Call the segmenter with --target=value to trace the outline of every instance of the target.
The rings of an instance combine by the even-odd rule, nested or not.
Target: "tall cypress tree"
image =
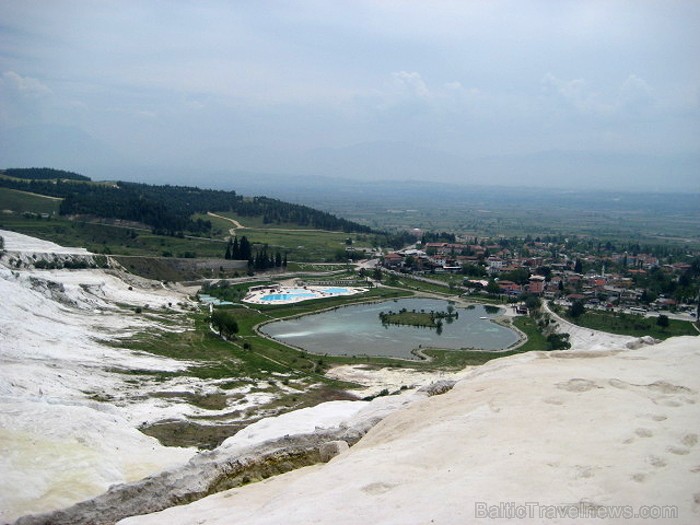
[[[232,259],[239,259],[241,258],[240,249],[238,241],[237,236],[235,236],[233,241],[232,250]]]
[[[252,251],[251,246],[246,236],[243,236],[240,241],[239,248],[239,255],[240,259],[252,259]]]

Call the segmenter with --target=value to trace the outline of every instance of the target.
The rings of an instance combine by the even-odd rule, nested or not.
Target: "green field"
[[[348,238],[352,241],[351,246],[355,249],[370,248],[368,235],[311,229],[292,224],[264,224],[262,217],[244,217],[231,213],[217,213],[217,215],[235,220],[245,227],[237,229],[233,223],[218,217],[200,215],[194,216],[211,220],[216,235],[224,238],[231,234],[230,230],[234,229],[237,236],[246,236],[250,242],[260,245],[268,245],[273,252],[278,249],[287,254],[290,260],[307,262],[326,262],[343,261],[347,259],[346,251]]]
[[[8,210],[17,213],[57,214],[58,212],[61,200],[32,193],[6,188],[0,188],[0,211]]]
[[[66,246],[80,246],[97,253],[149,256],[162,256],[166,254],[175,257],[185,257],[189,254],[199,257],[223,257],[225,250],[224,240],[192,237],[183,238],[151,234],[150,230],[92,222],[74,221],[61,217],[51,217],[50,219],[28,218],[16,215],[0,215],[0,228],[11,230],[54,242]]]
[[[513,325],[521,331],[527,336],[527,341],[517,349],[521,352],[537,350],[547,350],[549,347],[547,340],[538,329],[537,324],[532,318],[525,316],[521,316],[514,318]]]
[[[231,229],[236,226],[228,220],[209,215],[199,214],[193,217],[212,221],[212,237],[181,236],[177,237],[152,234],[150,228],[144,225],[124,223],[119,221],[75,220],[57,216],[60,200],[39,195],[0,187],[0,211],[6,211],[0,215],[0,227],[34,236],[68,246],[82,246],[93,252],[134,256],[223,258]],[[307,229],[292,224],[266,225],[261,217],[242,217],[231,214],[224,214],[244,224],[245,228],[237,231],[239,236],[245,235],[255,245],[254,250],[263,245],[268,245],[268,251],[286,253],[289,260],[304,265],[316,262],[347,262],[346,249],[350,238],[353,247],[367,246],[369,240],[363,235]],[[51,215],[50,219],[30,217],[24,214]]]
[[[81,246],[93,252],[137,256],[158,256],[224,258],[227,232],[220,237],[177,237],[151,234],[150,229],[137,225],[124,225],[79,221],[56,216],[47,219],[26,217],[20,213],[0,214],[0,228],[8,229],[68,246]],[[242,230],[250,241],[258,245],[268,244],[268,251],[287,253],[290,261],[295,258],[306,263],[346,260],[345,249],[348,236],[356,239],[356,235],[337,232],[323,232],[306,230],[278,231],[273,229],[259,230]],[[58,208],[58,202],[16,192],[18,195],[9,195],[10,190],[0,190],[5,201],[16,208],[37,213],[51,213]],[[0,209],[10,209],[3,205]]]
[[[640,337],[648,335],[660,340],[664,340],[670,337],[688,335],[698,335],[698,332],[691,322],[670,319],[669,326],[665,328],[658,326],[656,317],[644,317],[638,315],[587,311],[582,315],[576,318],[565,316],[568,321],[584,327],[616,334]]]
[[[149,229],[137,225],[131,226],[80,221],[54,216],[49,219],[31,218],[15,213],[0,215],[0,228],[8,229],[68,246],[81,246],[96,253],[116,254],[136,256],[203,257],[223,258],[226,248],[225,236],[217,238],[186,236],[178,237],[152,234]],[[350,235],[336,232],[318,232],[305,230],[285,231],[266,230],[262,231],[244,230],[251,241],[257,244],[268,244],[268,250],[274,253],[277,249],[288,254],[289,259],[297,257],[306,262],[345,260],[345,240]],[[20,198],[11,194],[7,200],[17,208],[38,213],[50,213],[58,207],[57,201],[47,200],[16,192]]]

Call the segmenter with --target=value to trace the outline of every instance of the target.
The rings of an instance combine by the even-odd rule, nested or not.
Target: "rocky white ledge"
[[[700,337],[684,337],[637,349],[585,351],[534,352],[497,360],[472,371],[448,393],[422,400],[388,416],[355,445],[326,464],[308,467],[153,514],[125,519],[119,525],[252,524],[365,523],[380,524],[529,523],[626,523],[653,522],[633,517],[650,513],[666,523],[700,524]]]
[[[452,384],[438,384],[435,390],[425,389],[401,395],[377,398],[371,402],[353,401],[335,401],[261,420],[228,439],[217,449],[194,456],[186,465],[170,469],[137,482],[112,486],[106,493],[62,510],[20,517],[14,525],[110,525],[125,517],[152,512],[195,501],[208,495],[328,460],[357,442],[371,428],[388,415],[434,393],[440,393],[450,388]]]

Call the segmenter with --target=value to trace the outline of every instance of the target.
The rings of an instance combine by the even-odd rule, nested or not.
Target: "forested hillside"
[[[32,168],[25,170],[13,169],[4,171],[5,177],[0,177],[0,186],[61,198],[60,215],[87,215],[140,222],[150,226],[157,233],[172,235],[184,232],[206,234],[211,230],[211,223],[207,220],[191,218],[195,215],[211,211],[232,212],[245,217],[263,217],[264,223],[286,223],[313,228],[345,232],[372,233],[370,228],[306,206],[293,204],[266,197],[245,198],[232,191],[211,190],[185,186],[161,186],[122,182],[112,184],[94,183],[87,177],[57,170]]]
[[[2,171],[3,174],[9,177],[34,180],[60,179],[71,180],[90,181],[90,178],[73,172],[48,168],[10,168]]]

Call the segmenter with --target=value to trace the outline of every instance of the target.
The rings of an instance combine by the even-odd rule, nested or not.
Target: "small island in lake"
[[[397,312],[392,311],[379,313],[379,317],[383,325],[400,325],[433,328],[441,328],[445,319],[449,323],[460,316],[452,305],[448,305],[447,311],[440,312],[420,310],[420,311],[413,310],[409,311],[405,307]]]

